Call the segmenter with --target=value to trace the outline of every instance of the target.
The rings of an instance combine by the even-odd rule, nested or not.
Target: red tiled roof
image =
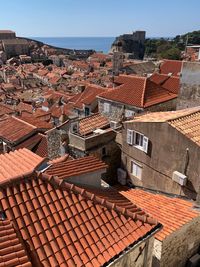
[[[100,114],[95,114],[84,118],[79,121],[79,129],[78,129],[80,134],[82,135],[86,135],[92,132],[96,129],[102,129],[109,126],[109,122],[107,118]]]
[[[146,90],[145,90],[143,106],[146,107],[152,106],[163,102],[171,100],[177,97],[177,94],[171,93],[170,91],[166,90],[161,86],[154,83],[148,79],[147,78],[146,85]]]
[[[26,112],[32,113],[33,112],[33,108],[32,105],[22,102],[21,102],[16,106],[16,110],[21,111],[28,111]]]
[[[165,74],[154,73],[150,78],[151,81],[162,86],[165,90],[166,89],[171,92],[177,94],[179,93],[180,85],[180,78],[178,77],[173,76],[169,76]]]
[[[92,104],[96,99],[97,96],[106,91],[106,89],[102,87],[96,85],[90,84],[92,85],[88,85],[85,89],[80,95],[76,102],[75,101],[74,107],[81,109],[83,108],[83,104],[88,105]]]
[[[172,93],[161,86],[153,82],[149,79],[145,77],[141,77],[128,75],[121,75],[115,79],[115,83],[122,84],[114,89],[111,89],[107,92],[101,94],[100,97],[106,99],[113,101],[119,102],[125,104],[143,108],[147,107],[167,101],[173,99],[177,97],[177,95]]]
[[[2,116],[6,114],[10,114],[14,113],[14,109],[13,111],[12,106],[8,107],[10,106],[1,103],[0,106],[0,116]]]
[[[193,203],[189,201],[174,197],[169,197],[161,194],[151,193],[144,190],[138,189],[132,189],[122,186],[117,186],[118,192],[120,193],[132,202],[142,208],[145,212],[149,214],[158,220],[163,226],[163,227],[155,236],[158,240],[162,241],[168,236],[173,233],[184,225],[188,223],[193,219],[200,216],[199,212],[193,210]]]
[[[38,128],[39,129],[48,130],[54,127],[53,126],[51,123],[50,123],[40,119],[41,118],[26,116],[22,116],[24,117],[20,117],[20,119]]]
[[[70,177],[81,175],[87,173],[92,172],[103,169],[107,168],[107,165],[103,162],[97,158],[93,156],[87,156],[85,157],[76,159],[68,161],[58,163],[54,164],[47,169],[46,172],[47,174],[56,176],[61,179],[64,179]]]
[[[44,267],[51,266],[69,267],[76,266],[93,266],[97,267],[102,266],[115,258],[126,249],[134,245],[139,241],[151,234],[161,226],[154,219],[149,217],[142,211],[135,206],[135,209],[131,212],[118,206],[83,189],[55,178],[44,175],[39,175],[33,174],[26,177],[16,179],[14,183],[6,182],[0,185],[0,202],[8,218],[16,225],[16,229],[20,232],[22,237],[29,245],[34,257],[37,256]]]
[[[29,150],[25,148],[17,150],[13,152],[6,153],[4,154],[0,154],[0,182],[4,181],[5,180],[10,179],[17,176],[21,176],[31,172],[37,168],[40,164],[44,162],[45,159],[40,157]]]
[[[16,142],[23,138],[24,138],[29,135],[30,135],[36,131],[36,127],[33,126],[15,117],[8,117],[8,118],[1,120],[0,121],[0,137],[12,142]]]
[[[47,137],[45,136],[41,136],[40,142],[37,147],[34,151],[34,153],[44,158],[47,157],[48,159],[48,150]]]
[[[38,145],[38,144],[42,139],[42,135],[40,134],[35,134],[19,144],[19,145],[16,146],[15,149],[23,148],[27,148],[27,149],[31,150]]]
[[[31,267],[32,265],[21,242],[20,241],[19,237],[18,237],[14,228],[10,221],[6,219],[4,220],[0,219],[0,267],[14,267],[18,266],[23,267]]]
[[[178,76],[181,71],[182,65],[183,62],[178,60],[163,60],[165,61],[161,64],[160,69],[160,73],[163,74],[167,74],[172,73],[173,76]]]

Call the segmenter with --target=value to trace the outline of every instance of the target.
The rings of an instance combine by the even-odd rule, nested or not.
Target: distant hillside
[[[181,51],[184,51],[186,43],[187,45],[191,44],[195,45],[196,44],[200,44],[200,31],[194,31],[182,35],[178,35],[174,38],[170,39],[163,38],[155,39],[150,39],[150,38],[145,40],[145,53],[146,57],[151,57],[159,59],[164,59],[162,58],[169,59],[181,59]]]

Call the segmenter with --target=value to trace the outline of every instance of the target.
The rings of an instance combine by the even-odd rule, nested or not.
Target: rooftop
[[[54,164],[47,169],[46,172],[48,175],[52,175],[56,176],[60,179],[63,179],[71,177],[85,174],[90,172],[94,172],[99,170],[106,169],[107,165],[103,162],[97,158],[93,156],[87,156],[85,157],[76,159],[62,162]]]
[[[195,107],[186,109],[181,110],[164,112],[154,112],[135,117],[134,119],[126,122],[124,123],[140,122],[153,123],[157,123],[166,122],[184,135],[189,139],[194,142],[198,145],[200,145],[200,127],[199,123],[200,119],[200,107]]]
[[[0,219],[0,247],[1,251],[0,258],[0,266],[4,267],[13,267],[17,266],[24,267],[31,267],[32,265],[20,240],[16,233],[16,232],[12,224],[9,220],[5,219],[5,220]]]
[[[25,148],[17,150],[13,152],[6,153],[4,154],[0,154],[0,182],[4,181],[5,180],[10,179],[17,176],[21,176],[31,172],[44,162],[44,158],[42,158]]]
[[[89,105],[96,100],[96,97],[102,93],[105,92],[106,89],[102,87],[93,84],[89,84],[85,89],[79,96],[79,97],[76,101],[74,105],[75,109],[76,108],[82,109],[83,108],[83,104],[88,105]]]
[[[182,118],[183,117],[188,116],[192,114],[200,111],[200,107],[192,107],[194,108],[189,108],[181,110],[174,111],[158,112],[152,112],[144,114],[134,117],[135,118],[124,123],[137,122],[165,122],[173,120]]]
[[[84,118],[79,121],[79,128],[78,130],[81,135],[86,135],[91,133],[95,130],[100,128],[100,129],[108,127],[110,125],[108,119],[102,115],[100,114],[95,114]]]
[[[16,229],[30,246],[30,250],[34,252],[33,257],[37,257],[44,267],[49,266],[58,266],[62,267],[73,266],[93,266],[98,267],[113,261],[120,253],[134,245],[145,237],[149,236],[159,229],[160,225],[151,217],[137,207],[132,211],[122,208],[103,198],[98,197],[84,189],[46,175],[38,175],[34,173],[28,176],[15,179],[13,183],[0,183],[0,202],[9,220],[16,225]]]
[[[15,117],[7,117],[7,118],[0,120],[0,137],[7,140],[11,142],[16,142],[22,139],[26,136],[30,135],[35,132],[37,128]]]
[[[182,68],[182,65],[183,61],[177,60],[164,60],[160,67],[160,73],[163,74],[167,74],[171,73],[174,76],[179,76]]]
[[[148,107],[157,104],[176,98],[177,94],[171,92],[160,85],[153,82],[150,78],[142,77],[127,75],[120,75],[115,78],[115,82],[121,85],[113,89],[108,90],[108,91],[101,94],[100,97],[106,99],[137,107],[142,108]]]
[[[123,186],[117,186],[118,192],[121,194],[133,203],[137,205],[142,208],[145,212],[149,214],[158,220],[164,227],[154,236],[161,241],[174,232],[181,228],[181,227],[200,215],[200,213],[194,210],[193,207],[194,203],[189,201],[174,197],[169,197],[165,195],[153,193],[140,189],[133,189]]]

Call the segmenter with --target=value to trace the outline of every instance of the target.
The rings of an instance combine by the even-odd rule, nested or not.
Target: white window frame
[[[103,103],[103,108],[105,113],[109,113],[111,108],[111,104],[106,102]]]
[[[148,137],[147,137],[139,132],[133,130],[127,129],[127,143],[130,145],[132,145],[138,149],[144,151],[142,152],[148,153],[148,144],[149,140]],[[137,135],[139,136],[139,140],[140,141],[136,143],[137,140],[135,139],[138,139],[137,136]]]
[[[135,113],[134,111],[126,109],[125,112],[125,117],[128,118],[130,117],[134,117]]]
[[[131,174],[135,177],[141,180],[142,178],[142,169],[143,169],[141,165],[132,160],[131,161]]]
[[[133,135],[134,131],[129,129],[127,129],[127,142],[129,145],[133,145],[133,140],[134,142],[133,138]]]

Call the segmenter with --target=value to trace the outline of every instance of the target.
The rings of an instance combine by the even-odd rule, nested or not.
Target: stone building
[[[12,162],[6,161],[7,156],[4,156],[4,162],[9,163],[8,170],[11,178],[3,177],[0,182],[0,193],[1,215],[0,222],[2,222],[3,226],[7,225],[7,237],[10,242],[5,242],[5,238],[0,238],[1,254],[1,262],[3,266],[18,266],[20,265],[29,267],[34,266],[40,267],[55,266],[93,266],[97,267],[106,266],[118,267],[120,266],[151,267],[154,236],[161,228],[161,224],[151,216],[143,212],[129,201],[128,207],[123,208],[111,202],[107,199],[103,197],[99,197],[89,191],[88,187],[77,186],[73,183],[69,183],[63,179],[62,172],[54,166],[52,175],[34,172],[23,173],[17,176],[13,170],[13,164],[22,169],[23,165],[23,161],[18,162],[15,158]],[[74,174],[79,166],[79,160],[76,162],[73,160],[66,163],[75,167],[64,169],[64,178],[66,170],[69,176]],[[87,171],[92,173],[95,169],[102,168],[102,163],[97,162],[91,171],[89,164],[86,167]],[[32,157],[28,157],[27,161],[31,163]],[[1,226],[0,231],[6,229]],[[59,173],[59,178],[55,175]],[[2,232],[0,236],[4,236]],[[11,228],[12,225],[16,226]]]
[[[0,30],[0,40],[11,39],[15,39],[16,37],[16,35],[14,31],[8,30]]]
[[[143,190],[139,188],[134,188],[134,189],[121,186],[117,186],[118,193],[120,193],[134,204],[139,206],[146,212],[147,212],[156,218],[163,226],[162,230],[156,233],[153,246],[153,254],[152,267],[180,267],[191,266],[192,258],[196,260],[197,267],[200,263],[199,247],[200,245],[200,238],[199,234],[200,228],[200,213],[198,209],[196,209],[194,203],[190,201],[176,197],[171,196],[150,191]]]
[[[3,49],[7,56],[7,58],[10,58],[15,56],[24,55],[29,55],[29,48],[28,41],[25,39],[19,39],[15,38],[17,39],[10,39],[2,40]]]
[[[128,180],[135,185],[168,193],[185,196],[191,199],[195,199],[199,195],[200,181],[199,177],[200,169],[199,161],[200,155],[200,130],[199,126],[200,114],[200,107],[183,110],[168,112],[155,112],[139,116],[130,121],[125,122],[122,132],[122,164],[123,168],[127,173]]]
[[[110,129],[110,124],[107,118],[99,114],[95,114],[75,121],[71,123],[71,127],[69,135],[69,153],[76,158],[83,157],[86,155],[92,155],[97,157],[103,160],[108,166],[107,172],[104,177],[107,182],[112,183],[115,181],[112,177],[116,177],[117,173],[116,172],[117,168],[120,166],[120,162],[121,152],[119,147],[115,141],[116,136],[116,132],[111,128]]]
[[[117,86],[112,89],[110,89],[98,96],[98,104],[99,112],[108,118],[110,121],[119,122],[126,118],[132,117],[136,114],[146,111],[155,111],[176,110],[176,100],[179,87],[178,83],[172,83],[166,84],[166,81],[170,79],[171,81],[171,77],[160,77],[159,74],[155,74],[159,77],[152,76],[148,78],[147,77],[143,77],[127,75],[119,75],[117,78],[116,76],[114,81]],[[162,84],[158,82],[161,80]]]
[[[118,51],[119,45],[120,43],[121,48],[121,52],[123,52],[127,57],[137,59],[143,59],[144,55],[145,48],[144,44],[145,40],[145,36],[146,32],[144,31],[137,31],[130,34],[123,34],[116,38],[111,47],[110,53],[111,51],[112,53]]]
[[[200,104],[200,63],[198,62],[183,62],[182,70],[181,74],[180,83],[180,91],[178,95],[177,102],[177,109],[183,109],[185,108],[199,106]]]

